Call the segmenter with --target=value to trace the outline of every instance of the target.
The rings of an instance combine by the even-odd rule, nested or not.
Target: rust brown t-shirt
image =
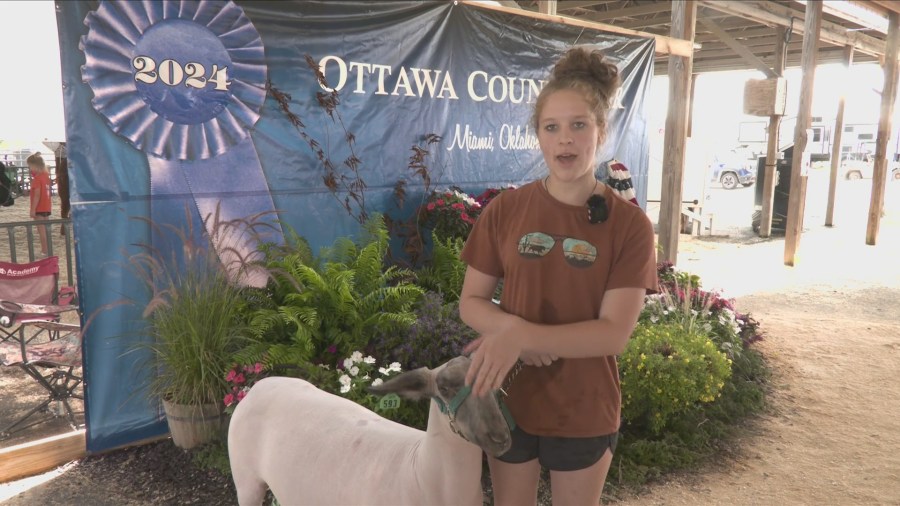
[[[573,206],[559,202],[548,193],[540,180],[503,192],[484,209],[470,235],[461,256],[466,263],[478,271],[505,279],[500,304],[503,310],[532,322],[546,324],[566,324],[598,318],[601,303],[606,290],[629,287],[644,288],[650,292],[657,290],[656,264],[653,227],[642,209],[616,195],[606,185],[601,188],[609,210],[607,222],[593,224],[589,222],[586,206]],[[559,359],[549,366],[539,367],[525,366],[509,386],[507,404],[518,425],[530,434],[561,437],[593,437],[617,432],[619,425],[621,396],[615,355],[580,359]]]

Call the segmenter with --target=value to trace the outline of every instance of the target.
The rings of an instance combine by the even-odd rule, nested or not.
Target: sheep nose
[[[509,433],[500,431],[490,432],[489,437],[491,441],[499,445],[505,444],[509,441],[510,437]]]

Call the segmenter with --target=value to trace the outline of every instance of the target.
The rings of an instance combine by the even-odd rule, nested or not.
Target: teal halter
[[[457,427],[455,421],[457,412],[462,403],[468,398],[471,393],[472,389],[470,385],[464,385],[450,401],[449,404],[445,404],[443,400],[437,396],[433,397],[439,408],[442,413],[448,415],[450,426],[454,433],[468,440]],[[514,419],[499,394],[499,392],[494,392],[504,418],[510,431],[514,430],[516,426]]]

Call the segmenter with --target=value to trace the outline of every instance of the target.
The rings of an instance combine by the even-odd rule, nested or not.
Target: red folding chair
[[[24,264],[20,264],[0,261],[0,301],[9,303],[18,308],[16,312],[15,325],[3,322],[0,314],[0,341],[15,340],[29,343],[45,331],[49,332],[51,341],[57,337],[57,331],[37,328],[36,332],[26,335],[26,329],[40,322],[59,322],[62,313],[69,311],[77,311],[74,288],[68,287],[58,290],[59,264],[59,258],[54,256]]]

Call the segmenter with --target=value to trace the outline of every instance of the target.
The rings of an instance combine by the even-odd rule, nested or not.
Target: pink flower
[[[236,373],[235,369],[231,369],[233,370],[230,370],[226,377],[226,381],[230,381],[229,382],[235,379],[237,373]]]
[[[450,206],[454,209],[460,210],[464,210],[465,208],[465,206],[461,203],[455,203]]]
[[[238,402],[242,400],[246,395],[246,391],[242,390],[238,392],[237,396],[237,400]]]
[[[234,402],[234,395],[230,393],[224,397],[224,402],[225,406],[230,406],[235,403]]]
[[[254,364],[253,368],[253,372],[257,374],[259,374],[263,369],[263,365],[260,363],[258,362]]]
[[[245,382],[245,378],[243,374],[238,374],[234,379],[234,383],[237,384],[242,384]]]
[[[462,220],[468,223],[474,223],[474,221],[467,213],[463,212],[461,215]]]
[[[427,204],[426,207],[427,210],[430,211],[434,210],[435,206],[436,205],[432,202]]]
[[[254,371],[254,370],[253,366],[247,365],[246,365],[242,368],[245,373],[253,373]]]
[[[436,202],[437,205],[442,206],[445,204],[444,200],[442,199],[438,199]]]

